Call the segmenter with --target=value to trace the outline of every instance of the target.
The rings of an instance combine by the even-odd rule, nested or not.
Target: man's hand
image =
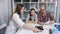
[[[53,24],[54,22],[55,21],[50,21],[49,24]]]

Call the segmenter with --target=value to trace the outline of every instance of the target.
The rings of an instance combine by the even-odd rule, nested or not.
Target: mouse
[[[34,26],[40,30],[44,30],[43,27],[44,26]]]

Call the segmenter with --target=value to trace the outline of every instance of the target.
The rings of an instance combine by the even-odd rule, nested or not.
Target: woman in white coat
[[[35,32],[39,32],[40,30],[31,26],[26,23],[23,22],[20,17],[21,16],[21,12],[24,12],[24,5],[20,4],[18,4],[16,8],[16,12],[14,12],[11,19],[9,23],[9,27],[8,25],[5,33],[6,34],[16,34],[16,30],[17,30],[17,32],[19,29],[18,30],[16,29],[18,28],[22,28],[22,27],[26,28],[30,30],[33,30]]]

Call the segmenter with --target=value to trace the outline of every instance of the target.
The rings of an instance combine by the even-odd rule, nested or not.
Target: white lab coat
[[[12,19],[11,21],[10,19],[9,26],[8,25],[5,33],[6,34],[16,34],[16,29],[19,28],[18,31],[21,27],[22,29],[22,27],[24,23],[19,17],[20,16],[16,13],[14,13]]]

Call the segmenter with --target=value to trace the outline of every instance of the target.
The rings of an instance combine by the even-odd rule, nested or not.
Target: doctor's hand
[[[36,28],[32,31],[35,32],[40,32],[42,31]]]

